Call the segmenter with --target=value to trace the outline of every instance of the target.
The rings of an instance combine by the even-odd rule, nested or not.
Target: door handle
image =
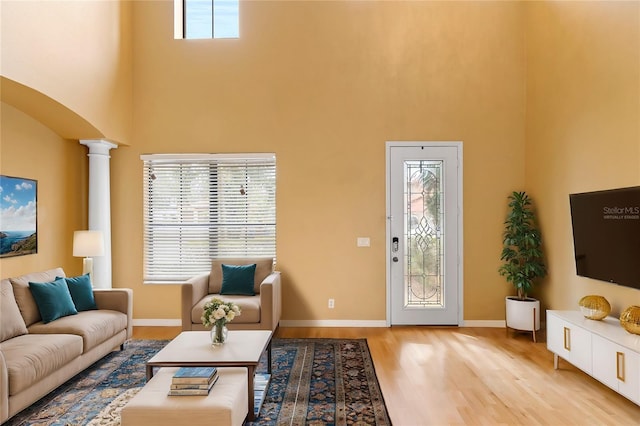
[[[564,327],[564,349],[568,351],[571,351],[571,342],[570,329],[566,327]]]
[[[618,380],[625,381],[625,357],[623,352],[616,352],[616,375]]]
[[[393,237],[392,240],[392,245],[391,249],[392,253],[397,253],[399,249],[399,238],[397,237]],[[397,256],[393,256],[392,259],[393,262],[398,262],[399,260]]]

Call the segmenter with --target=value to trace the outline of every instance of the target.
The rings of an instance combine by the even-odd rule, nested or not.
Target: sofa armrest
[[[9,415],[9,408],[8,404],[9,394],[9,386],[8,373],[5,359],[3,354],[0,349],[0,423],[4,422],[8,419]]]
[[[133,290],[126,288],[113,288],[111,289],[94,289],[93,291],[96,304],[99,309],[104,309],[118,311],[127,315],[127,339],[130,339],[132,335],[132,323],[133,301]]]
[[[281,281],[280,272],[274,271],[264,279],[260,286],[260,302],[261,308],[260,329],[275,331],[279,324],[281,313]]]
[[[192,330],[192,325],[191,312],[194,306],[208,294],[209,282],[209,273],[205,273],[194,277],[188,280],[181,285],[181,313],[182,331],[188,331]]]

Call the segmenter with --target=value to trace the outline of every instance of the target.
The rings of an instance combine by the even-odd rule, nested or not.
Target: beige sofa
[[[49,282],[66,275],[61,268],[0,280],[0,424],[4,422],[104,356],[118,347],[122,348],[132,333],[132,307],[133,295],[131,289],[93,289],[93,295],[98,309],[83,311],[44,323],[30,289],[29,282]]]
[[[273,270],[273,258],[235,258],[233,259],[217,259],[212,261],[211,272],[194,277],[182,284],[181,294],[182,326],[183,331],[200,330],[206,330],[201,320],[205,303],[215,297],[236,303],[241,308],[241,315],[226,325],[230,329],[240,329],[245,330],[258,329],[275,331],[279,324],[281,313],[281,286],[280,273]],[[255,295],[221,295],[223,277],[222,272],[222,264],[233,265],[245,265],[256,264],[254,280],[254,289]]]

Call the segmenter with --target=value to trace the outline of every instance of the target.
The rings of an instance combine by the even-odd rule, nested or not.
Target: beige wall
[[[524,184],[524,59],[523,8],[518,3],[382,2],[241,2],[241,39],[177,41],[172,38],[172,2],[136,2],[133,9],[134,69],[134,134],[132,146],[113,151],[114,281],[135,288],[137,318],[175,318],[179,315],[178,288],[142,285],[142,165],[139,154],[166,152],[275,152],[277,156],[278,267],[283,273],[285,320],[385,320],[385,140],[464,140],[465,230],[465,319],[501,319],[504,295],[510,291],[497,274],[505,195]],[[356,248],[356,236],[371,236],[371,248]],[[327,298],[335,298],[336,308],[327,310]]]
[[[83,1],[33,0],[27,1],[3,0],[0,9],[0,49],[1,54],[0,73],[3,78],[16,82],[29,88],[15,93],[13,85],[10,92],[3,87],[2,100],[26,111],[50,127],[64,129],[66,138],[89,138],[105,137],[119,143],[130,143],[132,127],[131,98],[132,91],[131,62],[131,3],[126,1]],[[74,129],[68,122],[75,113],[92,125],[94,129],[82,125]],[[33,95],[30,91],[40,92],[54,101],[36,99],[30,104],[24,99]],[[56,101],[73,112],[65,114],[57,108]],[[76,116],[72,123],[82,122]],[[42,112],[43,104],[48,107]]]
[[[46,94],[104,132],[106,138],[131,143],[112,151],[113,278],[115,287],[132,287],[135,292],[135,319],[179,318],[178,287],[142,284],[142,153],[181,152],[276,152],[278,164],[278,267],[283,273],[285,320],[383,320],[385,316],[385,140],[462,140],[464,144],[464,319],[469,320],[503,320],[505,296],[513,291],[497,273],[507,195],[513,190],[528,189],[539,206],[550,270],[540,293],[549,308],[571,308],[583,292],[606,292],[617,308],[638,293],[574,276],[567,193],[639,183],[640,159],[638,61],[638,3],[588,2],[241,2],[241,39],[235,40],[174,41],[172,1],[100,2],[45,2],[2,5],[2,75]],[[63,227],[48,241],[39,255],[1,260],[2,277],[58,265],[80,272],[80,260],[69,257],[72,231],[85,222],[86,148],[51,135],[44,139],[42,124],[2,105],[2,173],[22,175],[32,162],[22,132],[48,157],[82,165],[72,173],[82,173],[85,187],[76,193],[76,176],[39,179],[45,186],[54,183],[51,195],[39,191],[39,204],[58,203],[78,216],[58,218]],[[357,236],[371,236],[371,248],[356,248]],[[49,160],[38,173],[60,173]],[[21,133],[12,130],[14,116],[19,117]],[[330,297],[336,300],[335,310],[325,308]],[[91,33],[84,21],[97,26]]]
[[[69,276],[82,273],[82,260],[72,257],[73,231],[87,228],[87,175],[86,148],[75,141],[64,140],[49,129],[29,116],[4,103],[0,103],[0,116],[2,124],[0,134],[0,171],[4,175],[28,178],[37,180],[37,216],[38,254],[0,259],[0,274],[2,278],[16,276],[31,272],[40,271],[61,266]]]
[[[576,276],[568,195],[572,193],[640,185],[640,2],[530,2],[527,8],[527,128],[526,175],[527,187],[537,201],[549,260],[549,277],[544,285],[542,298],[547,306],[554,309],[576,309],[578,300],[586,294],[601,294],[609,300],[616,314],[631,304],[640,304],[640,291]]]

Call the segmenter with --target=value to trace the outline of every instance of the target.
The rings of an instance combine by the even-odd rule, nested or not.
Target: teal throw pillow
[[[48,323],[62,317],[78,314],[64,278],[60,278],[52,282],[42,283],[29,282],[29,287],[33,296],[41,316],[44,323]]]
[[[98,309],[94,297],[93,290],[89,274],[85,274],[77,277],[69,277],[65,278],[66,282],[74,304],[78,312]]]
[[[247,295],[251,296],[255,295],[254,288],[254,281],[256,264],[244,265],[228,265],[222,264],[222,276],[223,276],[220,294],[223,295]]]

